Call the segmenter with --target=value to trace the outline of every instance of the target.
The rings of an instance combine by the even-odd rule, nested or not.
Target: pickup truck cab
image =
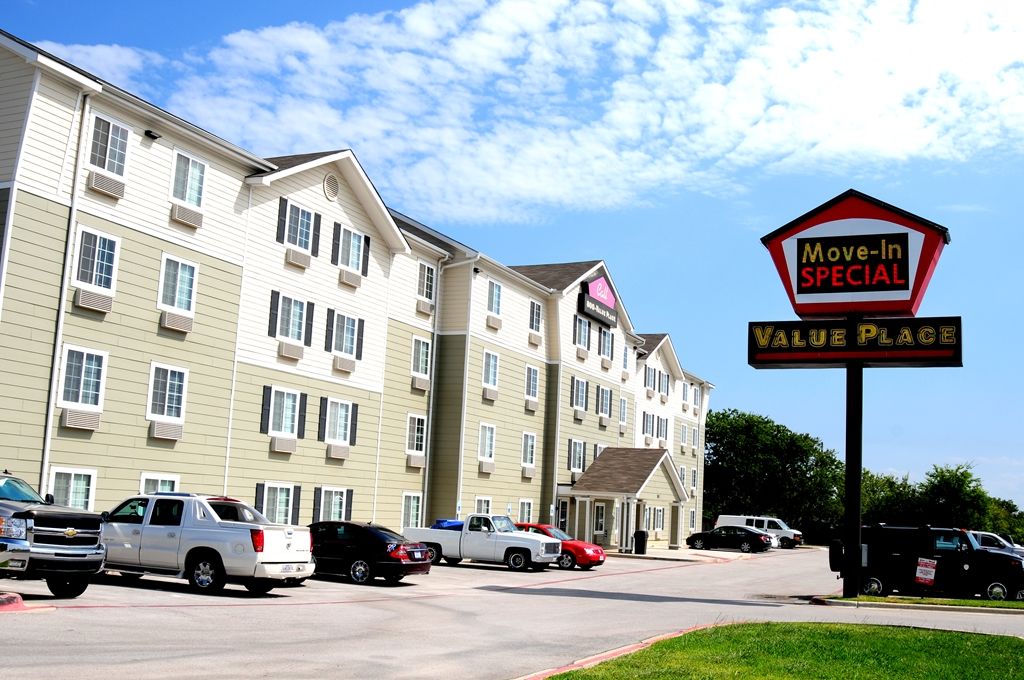
[[[237,499],[185,493],[161,492],[134,496],[124,501],[111,511],[103,513],[102,541],[107,551],[105,569],[119,572],[127,578],[137,578],[146,573],[186,578],[194,589],[201,592],[217,592],[228,582],[240,583],[253,593],[266,593],[287,579],[303,580],[313,574],[315,562],[312,557],[310,535],[308,527],[273,524],[254,508]]]
[[[529,568],[539,570],[557,561],[561,553],[561,542],[546,536],[518,531],[510,518],[504,515],[471,514],[463,521],[441,520],[430,528],[406,527],[401,533],[410,540],[425,544],[430,552],[432,563],[439,564],[442,558],[449,564],[457,564],[463,559],[485,562],[504,563],[512,570],[519,571]]]

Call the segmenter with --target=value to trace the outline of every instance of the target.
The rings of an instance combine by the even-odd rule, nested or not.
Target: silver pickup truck
[[[176,492],[160,492],[152,494],[141,494],[125,500],[112,511],[103,513],[102,540],[107,549],[105,569],[119,572],[126,578],[137,578],[146,573],[186,578],[194,589],[201,592],[217,592],[228,582],[240,583],[253,593],[266,593],[287,579],[303,580],[313,574],[314,566],[309,528],[300,526],[273,524],[254,508],[237,499]]]
[[[470,514],[464,522],[443,521],[442,528],[404,528],[402,533],[407,539],[426,544],[435,565],[443,559],[449,564],[458,564],[463,558],[477,561],[505,563],[511,570],[541,569],[555,562],[561,554],[561,544],[558,540],[537,534],[519,531],[509,517],[502,515]]]

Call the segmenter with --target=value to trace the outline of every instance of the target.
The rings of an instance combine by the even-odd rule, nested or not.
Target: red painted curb
[[[20,595],[12,593],[4,593],[0,592],[0,611],[13,611],[24,610],[25,608],[23,601]]]

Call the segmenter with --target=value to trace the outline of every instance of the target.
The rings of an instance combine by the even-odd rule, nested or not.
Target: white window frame
[[[351,438],[352,422],[352,412],[353,402],[336,398],[328,397],[326,407],[328,416],[325,419],[326,424],[325,429],[325,443],[344,446],[349,444]],[[332,424],[329,415],[333,404],[340,406],[347,406],[346,429],[343,437],[332,437]]]
[[[173,160],[171,170],[170,193],[170,200],[175,203],[197,210],[202,211],[203,201],[206,191],[206,181],[210,165],[206,160],[191,152],[175,147],[173,151]],[[194,203],[188,200],[188,185],[192,170],[192,161],[203,166],[203,179],[201,183],[199,201],[198,203]],[[183,157],[189,161],[188,170],[186,174],[186,181],[185,198],[179,198],[174,195],[178,161],[179,156]]]
[[[332,345],[331,354],[354,359],[356,355],[358,344],[358,338],[359,318],[336,312],[334,318],[334,327],[332,330]],[[351,351],[345,351],[345,342],[348,337],[347,331],[351,326]]]
[[[49,483],[48,488],[52,494],[56,488],[55,482],[57,474],[68,474],[72,476],[72,482],[75,475],[87,476],[89,478],[88,491],[88,498],[84,508],[79,508],[88,511],[94,511],[95,504],[97,477],[97,469],[80,468],[57,466],[51,466],[49,473]],[[70,505],[70,496],[69,501],[65,503],[59,498],[55,499],[58,505],[67,505],[71,507],[79,507]]]
[[[659,371],[658,384],[658,391],[667,397],[670,393],[670,386],[671,376],[666,372]]]
[[[422,510],[423,506],[422,499],[422,493],[418,492],[404,491],[402,497],[401,516],[400,527],[399,531],[407,527],[420,527],[422,523]],[[415,517],[409,518],[409,504],[414,498],[416,503],[415,512]]]
[[[603,415],[610,418],[611,410],[612,390],[599,385],[599,394],[598,411],[599,415]]]
[[[145,490],[146,483],[151,481],[157,483],[157,491],[160,491],[159,487],[161,482],[170,482],[173,488],[170,489],[171,492],[176,492],[180,487],[180,475],[176,474],[171,474],[151,472],[142,472],[140,476],[139,493],[147,493]]]
[[[492,279],[488,279],[487,311],[496,316],[501,316],[501,306],[502,284]]]
[[[652,366],[645,366],[645,370],[644,387],[653,390],[657,388],[657,370]]]
[[[339,266],[362,275],[362,270],[363,252],[365,245],[365,238],[363,233],[349,227],[343,227],[341,234],[341,242],[339,248]],[[357,249],[358,255],[354,267],[351,263],[353,259],[352,255]],[[344,256],[347,245],[349,252],[349,258],[346,262]]]
[[[522,439],[522,447],[521,466],[527,468],[534,468],[536,459],[536,433],[530,432],[523,432]]]
[[[131,153],[129,152],[133,134],[133,130],[131,126],[107,114],[94,111],[92,123],[89,129],[88,149],[87,154],[89,167],[96,169],[107,175],[123,179],[127,178]],[[125,143],[123,168],[121,173],[107,168],[110,158],[110,152],[109,133],[107,143],[107,151],[103,165],[96,165],[92,160],[92,150],[96,132],[96,119],[102,119],[112,126],[120,127],[127,132]]]
[[[679,467],[678,474],[681,485],[685,486],[686,481],[687,477],[687,469],[685,465],[680,465]]]
[[[479,514],[490,514],[492,506],[492,497],[482,496],[477,496],[475,499],[475,512]]]
[[[606,503],[595,503],[594,508],[594,534],[602,534],[606,533]]]
[[[696,509],[690,509],[689,530],[696,530]]]
[[[571,452],[570,471],[575,472],[582,472],[584,459],[586,454],[586,445],[585,441],[574,439],[570,439]]]
[[[114,296],[116,292],[120,257],[122,246],[121,238],[78,223],[76,238],[75,255],[73,266],[74,286],[108,296]],[[83,281],[78,278],[82,252],[83,236],[86,232],[100,239],[107,239],[114,242],[114,255],[111,267],[111,280],[109,289],[95,283],[95,268],[93,274],[93,281]]]
[[[598,354],[603,357],[611,359],[612,355],[612,339],[613,335],[611,330],[603,326],[598,326]]]
[[[573,377],[574,382],[572,407],[585,410],[587,399],[587,390],[590,388],[587,380],[580,378]]]
[[[623,349],[622,347],[623,352],[622,369],[627,371],[629,367],[628,364],[628,350],[627,343],[623,342]]]
[[[697,448],[699,440],[699,428],[695,426],[691,429],[692,445]]]
[[[699,409],[701,405],[702,395],[702,388],[698,385],[693,385],[693,405],[695,409]]]
[[[695,490],[697,488],[698,476],[698,469],[695,465],[691,470],[691,489]]]
[[[580,315],[576,315],[575,319],[576,329],[576,340],[575,345],[584,349],[588,348],[591,329],[590,328],[590,320]]]
[[[659,439],[669,439],[669,419],[665,417],[657,416],[657,435]]]
[[[316,215],[315,211],[295,201],[288,199],[285,221],[284,246],[294,248],[303,252],[311,254],[314,235]],[[302,213],[309,213],[309,218],[308,245],[304,246],[299,243],[299,228],[301,224]],[[292,241],[290,232],[292,226],[291,217],[293,208],[298,210],[298,218],[299,222],[296,226],[296,241]]]
[[[264,484],[264,496],[262,513],[271,523],[292,524],[292,511],[294,500],[294,492],[296,485],[291,483],[267,481]],[[269,510],[269,498],[271,489],[276,489],[279,494],[281,490],[287,489],[288,493],[288,500],[286,508],[286,518],[282,521],[273,519],[276,514],[276,506],[273,515]]]
[[[109,370],[109,355],[107,351],[97,350],[75,345],[65,344],[62,351],[62,357],[60,371],[60,382],[57,397],[57,406],[77,410],[93,412],[102,412],[104,407],[105,387]],[[67,368],[68,356],[71,351],[81,352],[85,355],[93,355],[101,358],[101,373],[98,391],[98,403],[94,405],[82,402],[67,401],[64,397],[65,382],[67,378]],[[81,389],[84,382],[84,369],[83,371],[82,383],[79,384],[79,391],[81,396]]]
[[[542,329],[543,317],[543,307],[540,302],[530,298],[529,302],[530,306],[529,327],[530,330],[535,332],[540,333]]]
[[[532,399],[538,399],[539,389],[539,368],[534,366],[527,365],[525,369],[525,396]],[[532,374],[533,378],[531,381],[531,375]]]
[[[430,302],[434,301],[436,294],[436,285],[437,281],[436,272],[436,268],[432,265],[422,261],[419,261],[417,280],[417,297]]]
[[[292,343],[303,344],[306,324],[306,308],[309,304],[307,300],[293,297],[282,292],[278,294],[277,325],[277,339]],[[302,319],[299,325],[298,338],[282,333],[282,331],[285,321],[283,310],[286,299],[292,304],[289,319],[294,315],[294,309],[296,304],[302,304]]]
[[[654,437],[655,433],[655,416],[653,413],[643,412],[643,417],[642,434],[648,436]]]
[[[316,519],[319,521],[344,521],[348,502],[348,493],[346,489],[340,487],[330,486],[325,486],[320,489],[319,515]],[[341,499],[341,503],[338,517],[333,517],[324,511],[330,507],[327,501],[329,493],[332,497],[336,494]]]
[[[681,432],[680,442],[685,445],[689,441],[688,432],[688,427],[686,423],[681,423]]]
[[[161,262],[161,267],[157,297],[157,309],[169,311],[180,315],[194,318],[198,281],[199,267],[197,263],[163,252]],[[168,274],[168,264],[171,260],[178,265],[179,275],[175,282],[175,300],[177,301],[180,284],[180,274],[182,266],[192,267],[192,285],[187,309],[172,304],[168,304],[163,301],[163,296]]]
[[[655,507],[654,510],[653,527],[655,531],[664,531],[665,527],[665,507]]]
[[[152,360],[147,394],[146,413],[146,420],[179,424],[183,424],[185,420],[189,379],[189,369],[158,362]],[[180,416],[172,416],[156,413],[152,410],[156,373],[159,369],[183,373],[183,379],[180,410]],[[165,392],[165,401],[167,394]]]
[[[479,431],[478,454],[478,460],[493,462],[495,458],[496,440],[496,426],[488,423],[481,423]],[[485,434],[489,432],[489,439]]]
[[[681,381],[681,388],[679,391],[681,394],[681,400],[683,404],[687,404],[689,401],[689,384],[684,380]]]
[[[417,336],[413,336],[412,341],[412,360],[411,375],[429,378],[431,362],[431,341],[425,337]],[[417,353],[417,346],[424,348],[425,346],[425,366],[423,366],[421,361],[424,357]]]
[[[299,409],[301,405],[301,393],[297,390],[276,386],[272,386],[271,391],[271,398],[268,434],[273,437],[278,437],[296,439],[298,431]],[[275,413],[275,406],[279,394],[283,396],[286,395],[294,395],[295,401],[295,408],[291,431],[284,429],[277,429],[274,427]]]
[[[484,355],[483,364],[482,385],[486,387],[497,388],[499,382],[500,356],[496,353],[485,350]],[[489,374],[489,367],[493,367],[493,376]]]
[[[427,442],[427,418],[424,414],[410,413],[407,416],[406,453],[417,455],[425,455]],[[417,432],[416,439],[421,441],[413,441],[413,427],[419,428],[422,425],[422,433]],[[414,445],[410,447],[410,442]]]
[[[652,510],[651,506],[644,506],[644,529],[650,531],[651,529],[651,521],[652,515],[651,510]]]
[[[619,407],[619,422],[623,424],[628,422],[628,403],[626,398],[620,396]]]
[[[532,515],[533,499],[525,498],[520,498],[519,501],[518,522],[532,522]],[[524,508],[525,510],[525,518],[524,515]]]

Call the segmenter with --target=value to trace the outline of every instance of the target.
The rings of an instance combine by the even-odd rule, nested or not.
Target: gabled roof
[[[578,281],[597,266],[603,263],[600,259],[582,262],[509,266],[509,268],[535,281],[548,288],[556,290],[563,291]]]
[[[572,493],[600,494],[638,496],[659,468],[664,469],[680,501],[688,500],[688,496],[679,479],[669,452],[664,449],[605,448],[572,487]]]
[[[260,177],[274,173],[292,169],[298,166],[317,161],[326,157],[341,153],[347,151],[351,152],[351,149],[339,149],[330,151],[289,155],[274,157],[269,157],[265,160],[276,165],[276,169],[251,175],[251,177]]]
[[[396,210],[389,208],[389,212],[397,225],[401,230],[430,244],[448,253],[453,257],[473,257],[477,255],[477,251],[411,218]]]
[[[673,375],[679,378],[685,377],[684,372],[674,348],[670,335],[663,333],[658,334],[639,334],[640,337],[644,338],[645,342],[641,350],[645,356],[650,356],[660,349],[662,349],[667,367]],[[643,355],[639,360],[644,360]]]

